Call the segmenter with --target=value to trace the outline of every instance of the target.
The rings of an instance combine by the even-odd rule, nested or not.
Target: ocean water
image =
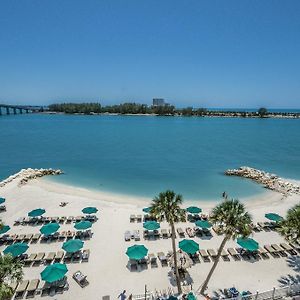
[[[173,189],[188,199],[219,199],[222,192],[226,191],[232,197],[248,197],[264,192],[264,188],[246,179],[223,176],[225,169],[246,165],[265,170],[289,178],[300,179],[300,119],[266,119],[173,117],[56,115],[22,114],[24,115],[0,116],[0,179],[4,179],[11,174],[28,167],[59,168],[65,171],[66,175],[50,178],[52,180],[83,187],[130,195],[152,197],[166,189]]]

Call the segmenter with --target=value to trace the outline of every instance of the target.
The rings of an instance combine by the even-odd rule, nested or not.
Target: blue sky
[[[130,0],[85,1],[69,0],[1,0],[0,5],[0,102],[11,103],[46,104],[59,101],[100,101],[105,104],[132,101],[150,104],[152,97],[163,97],[177,106],[191,105],[195,107],[239,107],[300,108],[300,1],[286,0],[226,0],[188,1],[166,0],[162,1]]]

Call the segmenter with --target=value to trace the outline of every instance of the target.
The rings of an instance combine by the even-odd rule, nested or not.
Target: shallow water
[[[197,118],[169,117],[121,116],[41,115],[37,114],[0,116],[0,178],[3,179],[25,167],[48,167],[64,169],[66,175],[53,178],[58,181],[84,187],[138,196],[152,197],[161,191],[170,188],[190,199],[217,199],[223,191],[227,191],[232,197],[248,197],[264,191],[260,186],[245,179],[223,176],[225,169],[246,165],[272,172],[284,177],[300,179],[300,164],[299,160],[300,146],[300,119],[290,119]]]

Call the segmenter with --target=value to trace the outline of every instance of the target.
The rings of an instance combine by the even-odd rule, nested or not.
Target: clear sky
[[[300,0],[294,0],[194,0],[181,1],[173,0],[79,0],[0,0],[0,103],[48,104],[59,101],[99,101],[104,104],[132,101],[150,104],[153,97],[161,97],[178,106],[191,105],[195,107],[230,107],[253,108],[264,106],[271,108],[300,108]]]

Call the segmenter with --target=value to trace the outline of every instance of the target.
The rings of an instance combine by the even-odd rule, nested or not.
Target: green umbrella
[[[79,251],[83,246],[84,242],[79,239],[72,239],[68,241],[63,243],[62,250],[63,248],[66,252],[73,253]]]
[[[178,300],[178,298],[172,295],[170,295],[168,299],[169,300]]]
[[[196,300],[196,299],[195,295],[191,292],[187,295],[187,300]]]
[[[199,244],[192,240],[189,240],[185,239],[179,242],[179,248],[183,251],[187,253],[192,254],[196,253],[199,249]]]
[[[247,250],[252,251],[258,250],[259,246],[258,242],[257,242],[251,238],[238,238],[237,241],[238,244],[243,248]]]
[[[74,225],[75,229],[80,230],[85,230],[92,227],[92,223],[89,221],[81,221],[79,222]]]
[[[65,264],[57,263],[56,263],[46,267],[41,273],[41,279],[49,283],[52,283],[61,279],[64,277],[68,270]]]
[[[5,202],[5,198],[1,197],[0,198],[0,204],[3,204]]]
[[[84,207],[86,208],[82,209],[82,212],[85,214],[93,214],[98,212],[98,209],[95,207]]]
[[[148,249],[143,245],[133,245],[135,246],[128,247],[126,253],[129,258],[132,259],[138,260],[143,258],[147,255],[148,251]]]
[[[30,217],[37,217],[43,215],[45,213],[45,209],[44,209],[38,208],[40,209],[35,209],[29,212],[28,215]]]
[[[160,228],[160,224],[158,222],[154,221],[148,221],[144,223],[143,226],[145,229],[150,230],[156,230]]]
[[[265,217],[270,220],[273,221],[277,222],[282,220],[284,218],[279,215],[275,213],[268,213],[264,215],[266,216]]]
[[[143,212],[148,213],[150,213],[151,209],[151,207],[144,207],[143,210]]]
[[[202,209],[198,207],[192,206],[189,207],[185,210],[188,211],[188,212],[193,214],[197,214],[203,211],[202,210]]]
[[[57,223],[50,223],[45,225],[40,228],[40,232],[45,235],[50,235],[56,232],[60,227],[61,226]]]
[[[195,225],[202,228],[207,229],[211,227],[212,225],[209,221],[205,220],[199,220],[195,222]]]
[[[6,225],[4,225],[0,230],[0,234],[3,234],[10,230],[10,226]]]
[[[14,257],[16,257],[26,252],[29,247],[26,243],[16,243],[6,247],[6,249],[2,252],[5,254],[10,254]]]

